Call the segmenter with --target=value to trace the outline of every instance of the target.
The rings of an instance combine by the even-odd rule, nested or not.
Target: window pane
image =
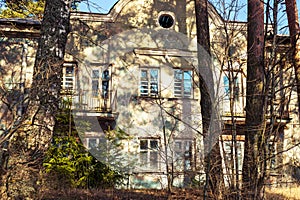
[[[141,70],[141,77],[140,90],[140,94],[143,96],[147,96],[148,94],[148,74],[147,70]]]
[[[227,76],[225,75],[224,75],[223,79],[224,87],[224,91],[227,99],[228,98],[229,98],[230,89],[229,88],[229,80]]]
[[[175,144],[175,150],[177,151],[181,151],[182,147],[182,143],[180,141],[176,141]]]
[[[158,149],[158,141],[154,140],[151,140],[150,143],[150,148],[153,149]]]
[[[175,82],[176,81],[182,81],[182,71],[180,70],[175,70],[174,75]]]
[[[148,158],[148,153],[146,152],[140,152],[140,159],[141,165],[146,166],[147,166]]]
[[[182,71],[180,70],[175,70],[174,73],[174,96],[177,97],[181,97],[182,95]]]
[[[234,98],[235,100],[239,100],[239,84],[238,77],[234,77]]]
[[[144,83],[143,82],[140,88],[140,92],[142,96],[148,96],[148,83],[147,85]]]
[[[148,141],[146,140],[141,140],[140,143],[140,150],[147,150],[148,148]]]
[[[99,81],[97,80],[92,80],[92,95],[94,96],[98,96],[99,86]]]
[[[98,75],[100,74],[99,71],[100,70],[92,70],[92,79],[97,79],[101,76]]]
[[[158,70],[156,69],[151,69],[150,72],[150,81],[151,81],[150,85],[150,89],[151,95],[157,95],[158,93]]]
[[[150,80],[153,81],[157,81],[158,79],[158,70],[156,69],[151,69],[150,72]]]
[[[74,67],[66,67],[66,76],[73,76],[73,70],[74,72],[73,68]]]
[[[141,70],[141,81],[148,81],[148,74],[147,70]]]
[[[89,138],[88,141],[88,148],[96,148],[97,146],[97,139],[93,138]]]
[[[150,87],[151,95],[157,95],[158,93],[158,85],[155,81],[154,83],[152,82]]]
[[[192,93],[192,72],[190,71],[184,71],[184,97],[190,97]]]
[[[102,97],[104,98],[108,98],[109,85],[109,81],[102,81]]]
[[[105,70],[102,75],[102,79],[109,79],[110,78],[109,75],[109,71],[107,70]]]
[[[154,151],[156,152],[150,152],[150,167],[153,168],[158,168],[158,152]]]

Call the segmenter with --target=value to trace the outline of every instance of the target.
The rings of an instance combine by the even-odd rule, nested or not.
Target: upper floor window
[[[63,68],[63,74],[62,85],[62,89],[67,90],[72,90],[74,89],[75,73],[75,66],[73,64],[69,65],[71,64],[66,64]]]
[[[99,97],[100,94],[101,96],[101,97],[106,99],[109,98],[109,94],[110,76],[110,71],[107,69],[105,69],[100,75],[100,70],[96,69],[92,70],[91,79],[92,77],[92,96],[95,97]]]
[[[102,97],[104,98],[108,98],[109,96],[109,81],[110,79],[109,70],[104,70],[102,74]]]
[[[99,80],[100,74],[99,70],[92,70],[92,95],[93,97],[97,97],[99,94]]]
[[[174,72],[174,96],[177,97],[191,97],[192,95],[192,71],[190,70],[186,70],[176,69]]]
[[[161,14],[159,17],[158,21],[160,26],[164,28],[171,28],[174,24],[174,20],[173,16],[172,16],[169,14]]]
[[[141,69],[140,72],[140,95],[143,96],[157,96],[159,92],[159,87],[158,83],[159,77],[159,71],[160,70],[151,68],[149,69]]]
[[[158,169],[159,165],[159,159],[158,148],[159,143],[158,139],[141,139],[140,142],[140,147],[139,149],[140,153],[140,157],[139,157],[142,167],[145,167],[151,169]]]

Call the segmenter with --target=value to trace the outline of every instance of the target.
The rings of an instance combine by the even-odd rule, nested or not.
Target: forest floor
[[[170,194],[164,190],[115,190],[110,189],[108,190],[95,190],[71,189],[73,190],[48,191],[44,193],[41,199],[46,200],[192,200],[203,199],[203,193],[201,190],[193,189],[176,189]],[[274,189],[267,189],[265,195],[265,199],[278,200],[295,200],[300,199],[300,187],[298,188]]]

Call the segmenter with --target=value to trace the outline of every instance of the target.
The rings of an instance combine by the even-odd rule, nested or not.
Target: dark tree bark
[[[295,74],[297,93],[298,103],[298,119],[300,119],[300,29],[299,24],[298,11],[296,3],[296,0],[285,0],[286,6],[286,11],[288,20],[288,24],[290,33],[290,37],[292,49],[292,55],[294,68]]]
[[[244,155],[243,170],[243,190],[245,199],[258,199],[263,185],[263,172],[264,168],[262,167],[263,159],[263,149],[264,142],[263,134],[265,110],[264,84],[265,80],[264,71],[264,6],[263,1],[257,0],[248,0],[248,15],[247,38],[247,49],[248,53],[247,62],[247,76],[246,99],[246,122]]]
[[[216,198],[220,198],[221,192],[222,187],[223,189],[223,181],[220,151],[218,140],[214,134],[210,129],[212,114],[214,114],[213,109],[212,95],[214,95],[214,91],[210,91],[213,87],[209,85],[213,83],[213,77],[211,69],[210,50],[210,36],[209,32],[208,11],[208,0],[195,0],[195,5],[196,23],[197,31],[198,53],[198,63],[200,84],[199,87],[201,95],[200,106],[201,106],[202,122],[204,138],[204,147],[205,155],[204,159],[205,163],[206,181],[204,192],[204,200],[207,194],[208,189]],[[206,52],[207,58],[203,58],[203,48]],[[203,70],[200,68],[207,68],[208,70]],[[206,71],[205,75],[201,72]]]
[[[69,32],[70,14],[70,0],[47,0],[46,3],[41,29],[41,34],[34,67],[34,74],[32,82],[32,86],[29,97],[29,102],[26,110],[24,114],[25,118],[21,128],[14,132],[8,142],[7,159],[7,163],[3,172],[1,182],[2,190],[1,199],[38,199],[39,185],[39,173],[42,166],[44,155],[51,141],[54,125],[54,117],[58,108],[59,97],[62,73],[62,66],[64,59],[66,41]]]

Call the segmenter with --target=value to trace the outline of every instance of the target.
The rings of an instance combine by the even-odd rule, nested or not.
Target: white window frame
[[[174,97],[181,98],[192,98],[193,96],[193,70],[189,69],[183,70],[185,69],[174,69]],[[185,73],[188,72],[190,73],[190,93],[188,94],[185,92],[186,88],[185,84],[187,84],[187,79],[185,79]],[[179,72],[181,73],[181,79],[176,79],[176,73]]]
[[[76,68],[76,64],[72,63],[65,63],[63,66],[63,71],[62,84],[62,88],[63,90],[72,91],[75,89],[75,76],[76,76],[75,72]],[[71,67],[72,71],[70,74],[68,71]]]
[[[99,138],[92,137],[88,137],[87,139],[86,137],[86,148],[90,150],[90,149],[94,148],[90,146],[90,142],[91,140],[95,140],[96,144],[95,142],[95,147],[96,149],[99,144]]]
[[[158,170],[160,167],[160,163],[159,146],[160,144],[159,139],[155,138],[140,138],[139,141],[139,161],[143,169],[151,171],[156,170]],[[145,142],[146,142],[146,146],[145,146],[140,143]],[[152,145],[155,143],[156,143],[157,147],[156,148]],[[143,154],[146,157],[144,158],[143,159]]]
[[[160,90],[160,85],[159,87],[160,79],[160,70],[157,68],[140,68],[140,73],[139,92],[140,96],[148,97],[159,96]],[[153,70],[157,71],[157,75],[156,80],[154,78],[152,81],[151,72]],[[142,73],[144,71],[148,72],[147,73],[147,80],[143,80]],[[153,85],[156,85],[156,90],[154,90],[152,89]]]

